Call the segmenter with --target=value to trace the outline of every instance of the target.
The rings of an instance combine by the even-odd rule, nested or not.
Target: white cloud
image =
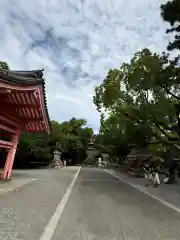
[[[51,1],[45,0],[0,0],[0,41],[1,45],[0,54],[0,59],[8,62],[11,68],[16,69],[32,69],[45,68],[45,77],[47,82],[46,86],[49,111],[52,118],[59,121],[66,120],[71,117],[83,117],[87,119],[90,126],[97,130],[99,125],[99,116],[92,102],[92,98],[94,86],[102,81],[109,68],[118,67],[123,62],[129,60],[134,52],[146,46],[157,52],[164,51],[169,40],[165,32],[166,24],[161,20],[159,6],[164,0],[103,0],[55,0]]]

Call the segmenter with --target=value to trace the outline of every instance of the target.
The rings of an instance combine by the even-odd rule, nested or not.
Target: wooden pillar
[[[19,140],[20,134],[20,130],[18,130],[20,129],[16,130],[15,134],[12,135],[11,140],[11,141],[13,145],[8,151],[7,157],[4,169],[3,178],[5,180],[9,179],[11,178],[12,170],[13,165],[16,152],[17,146]]]

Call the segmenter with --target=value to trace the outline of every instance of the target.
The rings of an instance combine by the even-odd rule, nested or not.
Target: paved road
[[[52,236],[52,240],[116,240],[125,239],[132,240],[136,239],[143,240],[165,240],[180,239],[180,214],[172,210],[155,200],[119,180],[103,170],[88,168],[82,168],[75,182],[66,205],[61,216],[56,229]],[[53,214],[58,211],[56,208],[61,201],[77,170],[75,167],[67,170],[56,170],[52,171],[44,170],[43,169],[37,180],[24,186],[17,191],[1,195],[0,202],[1,215],[0,216],[0,239],[11,239],[24,240],[28,239],[39,240],[48,224]],[[48,237],[48,230],[46,236]],[[64,203],[60,204],[64,206]]]
[[[126,239],[130,240],[135,239],[147,240],[154,239],[170,240],[175,239],[180,239],[180,215],[142,193],[115,178],[102,170],[84,168],[81,171],[71,194],[71,196],[65,209],[59,225],[56,230],[52,240],[62,239],[61,240],[69,239],[74,240],[78,239],[81,240],[105,240],[103,239],[111,240]]]

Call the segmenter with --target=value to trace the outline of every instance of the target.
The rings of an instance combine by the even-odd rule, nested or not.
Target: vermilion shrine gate
[[[10,141],[0,140],[0,147],[8,149],[8,153],[3,172],[1,178],[5,180],[11,178],[12,169],[17,147],[19,139],[21,132],[50,132],[50,123],[46,105],[45,92],[43,74],[43,70],[31,71],[13,71],[1,69],[0,72],[0,126],[1,140],[3,137],[1,136],[10,136]]]

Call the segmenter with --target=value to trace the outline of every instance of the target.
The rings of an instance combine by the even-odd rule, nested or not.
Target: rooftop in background
[[[0,99],[1,103],[0,108],[0,115],[1,113],[0,121],[3,122],[3,116],[15,122],[21,126],[22,131],[33,132],[50,132],[50,121],[48,113],[45,92],[45,81],[43,78],[43,70],[23,71],[15,71],[4,69],[0,69]]]

